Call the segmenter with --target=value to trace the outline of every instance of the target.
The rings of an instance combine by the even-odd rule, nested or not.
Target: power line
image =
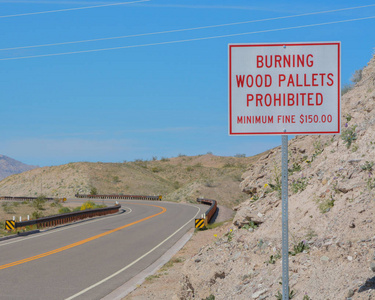
[[[0,18],[7,18],[25,16],[34,15],[52,13],[63,12],[70,11],[79,10],[96,8],[103,7],[114,6],[128,4],[138,3],[142,2],[151,1],[149,0],[138,0],[140,1],[125,2],[108,4],[92,6],[83,7],[73,8],[64,9],[47,11],[36,12],[19,14],[9,15],[0,16]]]
[[[0,51],[15,50],[20,49],[35,48],[53,46],[58,46],[72,44],[101,41],[119,39],[144,36],[163,34],[170,33],[198,30],[212,28],[245,24],[252,23],[269,21],[276,20],[298,17],[312,15],[337,12],[371,7],[375,6],[375,4],[370,5],[360,6],[354,7],[337,9],[333,10],[306,13],[279,17],[262,19],[231,23],[212,25],[197,27],[181,29],[172,30],[155,32],[121,36],[102,38],[82,40],[78,41],[74,41],[55,43],[26,46],[15,47],[7,48],[0,49]]]
[[[348,22],[358,21],[371,19],[375,19],[375,16],[351,19],[321,23],[311,24],[289,27],[280,28],[265,30],[249,32],[240,33],[223,35],[190,39],[169,41],[165,42],[152,43],[146,44],[131,45],[118,47],[107,48],[86,50],[60,53],[47,54],[28,56],[9,58],[4,58],[0,59],[0,61],[12,60],[32,58],[47,57],[54,56],[69,55],[74,54],[96,52],[114,50],[123,49],[143,47],[172,44],[179,43],[197,41],[237,36],[264,33],[279,31],[295,29],[306,28],[310,27],[327,25],[343,23]]]

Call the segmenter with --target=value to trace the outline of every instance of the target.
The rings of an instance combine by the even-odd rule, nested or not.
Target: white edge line
[[[198,208],[198,211],[194,217],[187,222],[181,227],[168,237],[156,246],[131,263],[126,266],[118,271],[98,282],[85,289],[70,297],[65,299],[66,300],[70,300],[75,298],[98,286],[99,285],[111,279],[129,268],[141,260],[159,247],[171,238],[181,230],[193,220],[194,220],[196,216],[197,216],[201,209],[198,207],[194,205],[188,205],[193,207]]]
[[[71,225],[63,228],[58,229],[54,229],[47,232],[42,232],[38,234],[23,238],[24,239],[16,239],[16,240],[5,243],[1,243],[0,246],[0,247],[15,243],[20,242],[34,238],[41,237],[49,234],[58,232],[69,229],[74,228],[78,226],[86,225],[103,220],[104,219],[108,219],[108,217],[115,217],[119,216],[118,213],[117,215],[109,216],[106,218],[102,218],[94,220],[87,220],[87,222],[85,222],[78,224]],[[123,216],[126,215],[132,212],[132,210],[128,207],[123,207],[126,208],[126,212],[122,214],[119,215]]]

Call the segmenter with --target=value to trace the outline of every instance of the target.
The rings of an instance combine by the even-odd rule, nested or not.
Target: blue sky
[[[0,79],[1,101],[0,153],[30,164],[45,166],[80,161],[115,162],[176,156],[180,154],[193,155],[208,153],[227,156],[239,153],[254,155],[281,144],[281,136],[228,136],[228,43],[240,43],[342,41],[342,84],[348,83],[355,70],[363,67],[373,56],[375,44],[374,35],[375,19],[295,29],[208,39],[204,38],[375,16],[375,6],[360,9],[236,25],[81,43],[0,51]],[[186,1],[154,0],[130,4],[9,17],[5,16],[108,4],[113,2],[102,1],[16,0],[0,0],[0,49],[159,32],[271,18],[375,4],[373,1],[298,1],[190,0]],[[34,56],[119,47],[123,49],[19,59],[10,58]]]

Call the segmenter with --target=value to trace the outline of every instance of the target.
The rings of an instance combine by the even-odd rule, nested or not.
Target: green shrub
[[[301,192],[305,190],[308,184],[308,178],[304,177],[298,179],[297,180],[293,180],[292,185],[291,183],[292,192],[295,194],[299,192]]]
[[[38,210],[44,210],[44,206],[42,205],[44,205],[46,201],[46,197],[43,195],[38,196],[37,198],[33,200],[31,204],[32,206],[33,207]]]
[[[68,207],[63,207],[59,209],[59,214],[62,214],[71,212],[71,209]]]
[[[345,115],[346,121],[349,122],[351,121],[352,117],[350,114],[346,114],[348,115]]]
[[[249,228],[256,229],[258,226],[252,221],[250,221],[249,224],[246,224],[241,227],[241,229],[245,229],[246,230],[251,229]]]
[[[32,213],[32,218],[34,219],[38,219],[43,217],[43,213],[40,211],[37,210]]]
[[[374,164],[374,162],[372,162],[366,161],[364,165],[361,165],[361,168],[362,170],[371,172]]]
[[[294,290],[291,290],[291,292],[289,287],[289,297],[287,298],[291,299],[294,298],[294,297],[296,294]],[[281,294],[279,290],[278,293],[274,296],[279,300],[283,300],[283,297],[282,292]]]
[[[90,192],[91,195],[97,195],[98,193],[97,188],[95,187],[91,187]]]
[[[290,174],[291,176],[294,172],[298,172],[301,171],[301,166],[297,163],[293,163],[293,167],[290,169],[288,169],[289,176]]]
[[[302,252],[309,249],[309,246],[306,241],[302,241],[297,244],[293,246],[293,250],[289,252],[290,255],[294,256],[299,253],[303,253]]]
[[[161,171],[162,169],[160,167],[156,166],[154,167],[152,167],[151,170],[152,172],[157,173]]]
[[[334,205],[335,200],[332,198],[330,199],[324,199],[319,205],[319,209],[321,213],[325,213],[329,211],[330,211],[330,210]]]
[[[357,140],[357,138],[356,129],[357,125],[355,125],[350,127],[346,129],[345,129],[341,135],[341,137],[344,142],[345,145],[346,143],[346,147],[349,149],[353,142],[353,141]]]
[[[279,260],[281,257],[280,253],[275,254],[277,255],[271,255],[269,259],[266,263],[271,264],[275,264],[278,258]]]

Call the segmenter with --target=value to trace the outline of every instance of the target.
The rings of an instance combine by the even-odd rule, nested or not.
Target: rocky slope
[[[290,288],[296,295],[294,299],[375,299],[375,277],[370,267],[374,260],[375,240],[374,208],[375,180],[375,56],[362,71],[362,78],[354,87],[342,97],[342,134],[338,136],[299,136],[289,141],[289,202]],[[248,200],[236,207],[237,212],[232,225],[228,232],[214,242],[201,248],[198,254],[185,262],[178,295],[178,299],[205,299],[213,295],[217,299],[273,299],[281,289],[281,201],[280,197],[281,163],[281,149],[277,148],[259,158],[243,175],[243,180],[240,185],[242,190],[249,195]]]
[[[4,155],[0,155],[0,180],[4,179],[5,178],[14,174],[18,174],[23,172],[37,168],[39,167],[25,164],[21,162],[11,158]]]

